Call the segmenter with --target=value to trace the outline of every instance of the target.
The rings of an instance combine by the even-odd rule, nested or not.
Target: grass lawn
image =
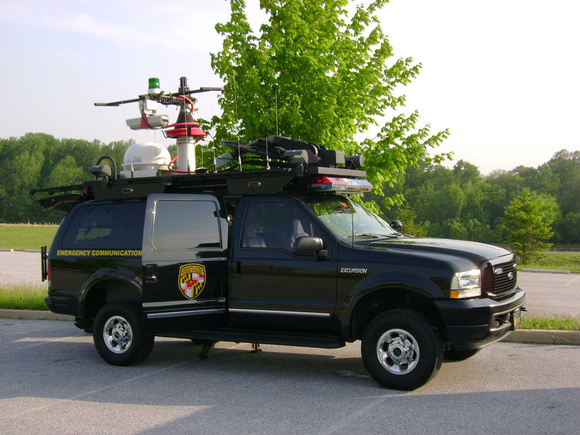
[[[16,224],[0,224],[0,249],[12,249],[17,250],[38,249],[42,246],[50,246],[59,225],[38,225]]]
[[[47,290],[46,286],[36,285],[29,285],[25,284],[21,285],[13,285],[7,284],[0,286],[0,309],[40,310],[48,310],[48,309],[43,299],[47,296]]]
[[[580,317],[573,317],[569,315],[553,315],[552,317],[546,318],[537,318],[531,317],[529,318],[523,317],[522,322],[521,329],[558,330],[565,330],[576,331],[580,330]]]
[[[518,269],[538,269],[561,270],[568,270],[574,273],[580,273],[580,252],[571,252],[549,251],[542,254],[542,258],[527,264],[519,264]]]

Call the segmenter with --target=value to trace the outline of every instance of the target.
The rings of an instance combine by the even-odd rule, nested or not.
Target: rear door
[[[225,319],[225,307],[227,264],[227,224],[218,200],[212,195],[178,194],[155,194],[148,197],[143,240],[143,309],[148,320],[175,319],[186,319],[201,326]]]

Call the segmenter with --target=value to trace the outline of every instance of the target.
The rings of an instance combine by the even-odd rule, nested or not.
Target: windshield
[[[391,237],[400,235],[377,215],[358,204],[346,198],[338,196],[329,196],[327,197],[306,199],[305,202],[319,217],[322,222],[332,231],[341,238],[347,240],[353,237],[364,238]]]

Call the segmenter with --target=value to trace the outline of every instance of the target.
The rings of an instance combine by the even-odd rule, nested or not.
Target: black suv
[[[515,256],[502,248],[472,242],[411,237],[400,233],[398,225],[390,225],[346,195],[371,190],[362,169],[339,166],[345,160],[334,152],[327,163],[323,154],[315,159],[306,152],[280,147],[282,167],[242,171],[236,170],[177,175],[160,172],[157,177],[119,177],[104,165],[91,169],[99,178],[79,186],[49,189],[50,197],[38,201],[46,207],[68,211],[48,252],[44,251],[44,275],[49,281],[49,294],[45,301],[52,312],[75,315],[77,326],[93,334],[95,346],[103,359],[114,366],[139,363],[151,352],[155,336],[186,338],[204,344],[202,358],[216,341],[226,341],[334,348],[362,339],[361,356],[370,375],[380,384],[394,389],[414,389],[424,384],[437,372],[445,358],[466,359],[484,346],[504,338],[517,327],[525,298],[517,283]]]

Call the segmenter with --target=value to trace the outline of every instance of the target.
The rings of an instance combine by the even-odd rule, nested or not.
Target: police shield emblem
[[[205,287],[206,275],[206,270],[204,265],[192,263],[180,266],[178,281],[178,287],[184,296],[189,299],[194,299],[199,296]]]

